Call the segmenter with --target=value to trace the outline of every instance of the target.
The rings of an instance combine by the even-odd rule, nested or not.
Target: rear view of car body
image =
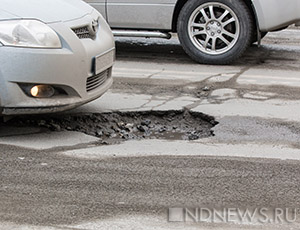
[[[9,21],[17,24],[31,23],[42,23],[51,28],[57,35],[60,42],[60,47],[26,47],[4,44],[0,45],[0,115],[25,114],[56,112],[70,109],[93,100],[104,94],[112,84],[112,67],[115,57],[115,46],[113,37],[109,27],[106,22],[98,12],[86,4],[78,0],[67,1],[61,0],[48,0],[44,1],[34,0],[25,1],[17,0],[12,4],[10,0],[5,0],[0,7],[0,25]]]

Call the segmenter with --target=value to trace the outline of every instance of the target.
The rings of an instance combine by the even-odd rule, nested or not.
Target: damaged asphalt
[[[180,111],[169,111],[153,111],[131,112],[120,112],[82,115],[59,115],[35,116],[17,117],[2,125],[27,128],[35,127],[46,128],[50,131],[74,131],[83,133],[100,138],[103,144],[111,144],[116,143],[122,140],[139,140],[152,138],[174,140],[196,140],[200,138],[208,137],[213,135],[211,128],[217,124],[214,118],[210,116],[201,113],[184,110]]]

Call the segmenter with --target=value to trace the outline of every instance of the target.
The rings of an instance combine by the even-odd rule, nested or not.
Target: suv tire
[[[216,0],[212,1],[208,0],[189,0],[183,7],[179,15],[177,26],[178,37],[185,51],[191,58],[197,62],[205,64],[229,64],[241,56],[252,42],[254,27],[253,18],[248,8],[244,2],[240,0]]]

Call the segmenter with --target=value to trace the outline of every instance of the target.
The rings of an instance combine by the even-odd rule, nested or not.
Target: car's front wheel
[[[177,30],[179,39],[185,51],[191,58],[200,63],[211,64],[227,64],[235,60],[240,57],[251,43],[253,36],[253,18],[248,8],[243,1],[237,0],[216,0],[212,1],[208,0],[189,0],[184,6],[181,11],[178,19]]]

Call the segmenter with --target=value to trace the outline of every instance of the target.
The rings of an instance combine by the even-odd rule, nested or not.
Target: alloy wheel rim
[[[239,20],[236,14],[227,6],[221,3],[211,2],[202,5],[195,9],[190,18],[188,24],[188,28],[189,36],[194,45],[201,51],[207,54],[212,55],[218,55],[223,54],[227,52],[234,47],[240,35],[240,25]]]

